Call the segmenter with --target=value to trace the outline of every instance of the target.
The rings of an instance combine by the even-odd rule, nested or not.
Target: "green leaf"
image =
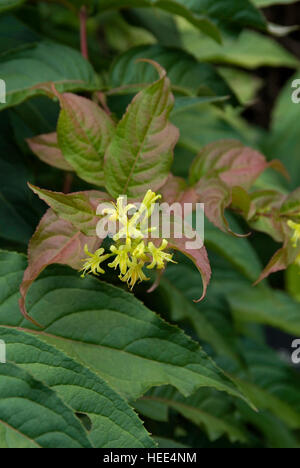
[[[205,243],[209,249],[220,255],[224,258],[239,272],[246,278],[253,282],[255,281],[261,272],[262,266],[257,254],[248,239],[244,238],[234,238],[226,233],[224,233],[211,224],[208,220],[205,220]],[[237,221],[233,217],[230,213],[227,213],[227,219],[234,232],[241,232],[241,227]]]
[[[297,435],[284,424],[282,420],[272,414],[270,411],[262,410],[257,413],[248,409],[246,405],[239,405],[239,410],[243,419],[245,419],[248,424],[255,428],[261,433],[259,437],[260,444],[269,448],[299,448],[299,443],[297,439]]]
[[[286,281],[286,287],[288,291],[294,299],[298,302],[300,302],[300,267],[296,264],[292,264],[294,265],[290,265],[286,271],[286,277],[285,275]]]
[[[30,45],[18,50],[8,52],[0,57],[1,77],[6,83],[7,87],[6,104],[0,104],[0,110],[10,106],[14,106],[33,96],[43,94],[43,90],[37,85],[48,82],[53,82],[59,92],[82,90],[91,91],[99,89],[100,86],[99,79],[89,63],[75,50],[66,46],[50,42],[41,42],[37,44]]]
[[[9,117],[6,112],[0,113],[0,125],[1,129],[0,136],[0,220],[0,237],[5,239],[11,242],[15,242],[21,245],[26,245],[33,233],[36,225],[43,212],[43,208],[40,204],[38,200],[34,200],[27,186],[27,181],[33,179],[33,174],[25,164],[24,158],[17,147],[13,142],[13,135],[12,130],[9,124]]]
[[[172,91],[189,96],[207,95],[226,96],[230,96],[232,104],[237,104],[237,100],[233,91],[212,65],[198,62],[193,56],[180,49],[175,49],[172,47],[163,47],[159,45],[142,46],[131,49],[117,58],[112,67],[110,73],[110,86],[119,89],[119,92],[132,92],[134,85],[148,83],[152,83],[155,79],[155,70],[146,63],[136,63],[138,59],[147,58],[157,62],[166,70],[171,83]],[[189,73],[185,72],[189,69]]]
[[[253,322],[269,325],[280,329],[294,336],[300,334],[300,313],[299,304],[291,298],[285,293],[278,291],[273,291],[266,288],[261,288],[257,287],[253,288],[249,287],[245,288],[240,288],[240,290],[236,290],[229,295],[228,299],[232,312],[240,321]]]
[[[103,170],[104,158],[104,154],[115,132],[114,124],[111,118],[98,106],[92,101],[74,94],[68,93],[59,96],[61,106],[61,110],[57,127],[58,140],[59,146],[65,159],[82,179],[92,184],[99,186],[104,186],[104,174]]]
[[[250,69],[254,69],[262,66],[298,68],[299,64],[298,59],[284,48],[272,38],[253,31],[244,30],[237,39],[229,38],[225,38],[221,46],[205,36],[199,38],[199,35],[193,30],[188,30],[183,33],[182,39],[186,50],[194,55],[199,60],[222,64],[227,64]]]
[[[178,411],[181,415],[200,427],[204,427],[209,437],[210,441],[214,441],[226,434],[231,442],[239,441],[244,443],[247,439],[246,434],[243,429],[239,426],[238,422],[234,420],[233,413],[234,408],[230,397],[223,398],[223,395],[210,389],[201,389],[191,396],[186,399],[173,388],[169,387],[162,387],[149,391],[140,401],[143,403],[156,403],[171,409]]]
[[[258,134],[256,128],[255,130],[242,119],[232,114],[228,108],[225,111],[214,106],[202,104],[201,109],[191,109],[177,115],[172,116],[171,120],[174,125],[180,129],[180,137],[175,154],[175,163],[180,165],[181,159],[186,157],[180,153],[177,157],[178,149],[184,148],[195,155],[202,150],[203,146],[211,143],[215,143],[217,140],[232,139],[239,140],[248,146],[257,146]],[[182,175],[180,172],[175,175]],[[198,131],[201,127],[201,132]]]
[[[45,326],[42,332],[21,317],[17,302],[18,296],[17,290],[24,270],[25,258],[17,254],[1,252],[0,257],[1,292],[0,303],[0,323],[12,327],[21,327],[65,352],[93,370],[124,395],[131,398],[137,398],[154,385],[171,384],[186,396],[202,386],[212,387],[238,397],[243,397],[233,383],[213,362],[198,345],[177,328],[168,324],[149,310],[129,293],[93,278],[82,279],[70,269],[49,268],[31,288],[28,302],[30,314]],[[6,282],[8,270],[10,281]]]
[[[243,26],[249,26],[261,28],[265,28],[265,22],[259,11],[247,0],[241,0],[238,2],[230,2],[222,0],[217,0],[213,2],[209,2],[201,0],[191,0],[187,3],[183,0],[131,0],[127,1],[121,0],[101,0],[98,5],[99,11],[104,11],[115,8],[130,7],[157,7],[176,15],[181,16],[186,19],[197,28],[214,39],[220,42],[220,35],[218,27],[220,27],[235,33],[240,30]]]
[[[0,366],[0,428],[0,436],[6,437],[0,441],[0,446],[7,446],[6,431],[7,427],[11,437],[11,431],[18,433],[18,439],[26,446],[41,448],[92,448],[81,423],[76,418],[71,409],[57,396],[55,392],[40,382],[34,379],[30,374],[11,363],[7,363]]]
[[[299,71],[285,84],[276,102],[272,117],[272,122],[271,133],[266,143],[266,152],[270,159],[276,157],[286,166],[291,178],[290,188],[294,189],[300,186],[300,182],[299,172],[300,168],[299,160],[300,142],[299,129],[297,125],[300,115],[300,106],[292,101],[292,96],[300,86],[292,87],[292,85],[296,79],[299,79]]]
[[[106,187],[110,194],[116,198],[120,195],[126,195],[130,198],[142,197],[150,187],[154,191],[159,189],[166,180],[173,160],[173,149],[178,139],[178,130],[167,120],[173,107],[174,99],[170,89],[170,82],[162,68],[153,62],[160,74],[160,79],[136,95],[117,127],[115,135],[106,153],[104,169]]]
[[[261,8],[270,6],[278,4],[282,5],[287,4],[289,4],[297,2],[299,0],[253,0],[253,2],[256,6]]]
[[[253,286],[253,282],[248,281],[240,275],[240,273],[230,268],[229,263],[224,262],[219,265],[220,259],[217,264],[212,263],[213,275],[206,299],[199,307],[208,308],[215,308],[225,303],[229,305],[230,312],[238,322],[263,324],[278,328],[294,336],[300,333],[300,315],[299,304],[293,300],[290,296],[283,292],[273,290],[263,285]],[[176,283],[189,299],[193,299],[197,285],[197,273],[186,268],[186,266],[178,265],[175,268],[171,266],[166,270],[166,275],[171,281]],[[236,262],[239,271],[246,261],[230,260],[227,253],[228,260],[233,264]],[[237,243],[246,239],[231,239]],[[247,255],[240,245],[241,251],[244,257]],[[251,248],[246,251],[251,255]],[[252,263],[250,260],[248,269]],[[184,278],[180,280],[180,275]],[[223,249],[226,250],[226,244]],[[263,308],[260,304],[264,304]],[[184,268],[182,272],[179,271]]]
[[[228,336],[219,331],[219,330],[206,314],[207,310],[198,310],[201,306],[195,305],[192,301],[199,282],[196,279],[197,273],[194,274],[187,268],[180,266],[176,268],[173,268],[164,275],[161,280],[157,292],[160,301],[163,305],[164,309],[164,313],[168,313],[168,315],[172,321],[180,322],[185,320],[192,324],[199,338],[205,343],[209,343],[216,352],[221,355],[227,355],[234,359],[238,359]]]
[[[298,374],[291,369],[285,362],[281,362],[275,352],[264,345],[259,345],[258,343],[247,340],[242,343],[241,352],[247,367],[247,375],[240,374],[243,381],[243,387],[247,387],[256,404],[259,409],[266,409],[270,411],[284,422],[289,427],[295,429],[299,429],[300,425],[300,400],[299,396],[300,380]]]
[[[257,93],[263,85],[263,80],[255,76],[251,73],[240,70],[236,68],[232,68],[225,66],[223,67],[218,67],[218,72],[235,92],[238,99],[243,105],[249,105],[253,103],[257,95]]]
[[[26,1],[24,0],[0,0],[0,13],[17,7],[21,5]]]
[[[31,374],[34,378],[38,378],[55,391],[61,399],[77,413],[84,414],[90,418],[92,428],[89,431],[89,439],[96,448],[129,447],[142,448],[153,447],[154,445],[135,413],[124,400],[101,379],[92,372],[53,347],[26,333],[0,326],[0,337],[5,341],[7,360],[14,363]]]
[[[126,12],[126,19],[129,23],[147,30],[157,39],[157,42],[163,46],[180,47],[181,43],[180,34],[176,24],[175,17],[171,14],[163,10],[155,8],[132,8]]]
[[[6,52],[9,50],[22,46],[23,48],[25,44],[35,43],[41,40],[41,37],[36,32],[32,30],[20,20],[10,14],[0,16],[0,53]]]

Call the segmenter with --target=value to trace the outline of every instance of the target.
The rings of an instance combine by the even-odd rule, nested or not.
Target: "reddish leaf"
[[[285,198],[280,208],[280,214],[290,218],[294,217],[299,218],[300,214],[300,187],[286,197]]]
[[[200,299],[194,301],[199,303],[205,297],[211,276],[211,269],[206,249],[203,244],[203,240],[197,232],[192,227],[189,223],[178,217],[174,217],[172,221],[171,234],[167,239],[169,248],[180,251],[186,256],[191,259],[197,268],[201,275],[203,284],[203,292]]]
[[[162,196],[162,201],[171,204],[180,201],[181,198],[187,186],[186,182],[183,178],[179,177],[175,177],[174,175],[170,174],[169,174],[168,178],[165,184],[161,187],[159,191]]]
[[[249,223],[252,228],[258,231],[263,232],[271,236],[276,242],[284,242],[285,236],[283,226],[287,222],[280,217],[280,209],[285,199],[286,201],[286,195],[273,190],[265,190],[263,191],[258,191],[251,193],[251,202],[254,207],[254,212],[249,220]]]
[[[98,191],[90,191],[65,194],[58,192],[54,192],[36,187],[31,184],[28,184],[33,191],[35,193],[50,206],[59,217],[73,224],[76,228],[79,231],[86,235],[92,236],[96,235],[96,226],[99,219],[96,215],[96,209],[99,203],[110,200],[110,197],[106,193]]]
[[[169,122],[169,116],[174,104],[174,98],[171,92],[170,80],[166,76],[166,72],[157,63],[147,60],[156,67],[160,75],[159,80],[148,86],[134,97],[118,126],[105,155],[105,181],[107,190],[115,198],[121,194],[133,199],[141,198],[149,188],[155,191],[164,185],[167,179],[173,159],[173,150],[179,136],[178,129]]]
[[[60,169],[69,171],[73,171],[72,167],[64,158],[60,149],[58,145],[57,136],[57,132],[52,132],[54,133],[40,135],[26,140],[30,148],[35,155],[41,160],[47,164]]]
[[[58,142],[64,157],[82,179],[98,186],[104,186],[104,175],[103,168],[105,152],[115,131],[114,121],[98,106],[91,100],[70,93],[66,93],[62,95],[58,95],[61,106],[61,112],[59,117],[57,129],[58,135]]]
[[[263,171],[267,168],[271,166],[278,170],[284,171],[283,167],[279,161],[273,161],[269,164],[263,155],[253,149],[244,146],[241,142],[233,140],[222,140],[215,143],[210,144],[204,147],[198,155],[191,166],[190,175],[191,182],[195,183],[203,177],[214,177],[219,176],[222,181],[229,187],[238,186],[248,190]]]
[[[191,259],[197,268],[201,275],[203,284],[203,291],[201,297],[198,299],[194,300],[194,302],[199,302],[203,300],[206,295],[208,285],[210,281],[211,275],[211,269],[210,264],[207,253],[206,249],[203,245],[201,249],[188,249],[185,244],[191,240],[185,237],[178,239],[176,238],[168,239],[170,249],[171,248],[177,250],[181,252],[186,256]]]
[[[284,270],[289,266],[294,263],[300,254],[300,244],[296,247],[293,245],[292,238],[293,231],[289,228],[286,220],[282,220],[281,226],[284,240],[283,247],[276,252],[268,264],[263,271],[259,278],[255,284],[260,282],[271,274]]]
[[[286,269],[288,265],[287,250],[284,246],[276,252],[266,267],[263,271],[258,279],[255,283],[255,285],[256,285],[263,280],[267,278],[270,274],[278,272]]]
[[[170,174],[165,185],[159,190],[162,196],[162,203],[167,203],[170,205],[177,203],[180,207],[179,213],[175,212],[177,216],[186,216],[191,212],[196,209],[196,204],[198,200],[198,195],[193,187],[188,187],[185,180],[179,177],[176,177]]]
[[[87,237],[78,231],[71,223],[60,219],[50,208],[43,217],[38,226],[36,231],[29,244],[28,255],[28,266],[25,271],[22,283],[20,288],[21,298],[19,302],[21,311],[23,315],[34,323],[39,326],[36,322],[28,316],[25,303],[27,293],[29,288],[34,281],[47,266],[54,263],[67,265],[75,269],[79,269],[82,265],[81,259],[85,257],[83,249],[86,243],[92,252],[100,246],[102,241],[97,237]]]
[[[246,220],[248,220],[252,218],[252,217],[255,213],[256,208],[251,199],[251,196],[242,188],[237,186],[232,188],[232,204],[231,202],[232,209],[236,210],[241,213]]]
[[[204,210],[207,217],[214,225],[224,232],[229,233],[237,237],[244,237],[250,235],[248,234],[244,235],[235,233],[230,229],[229,224],[225,216],[225,210],[230,206],[232,199],[231,189],[226,186],[226,184],[217,178],[205,179],[207,178],[202,178],[196,186],[195,189],[198,195],[198,201],[204,204]]]

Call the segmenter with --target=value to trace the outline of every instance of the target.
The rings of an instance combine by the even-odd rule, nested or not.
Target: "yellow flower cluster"
[[[90,253],[86,245],[84,249],[88,257],[84,261],[82,277],[89,273],[96,275],[106,273],[101,267],[101,263],[111,257],[115,257],[108,265],[109,268],[119,268],[120,273],[119,277],[123,282],[127,282],[128,286],[132,289],[137,282],[149,280],[142,269],[147,264],[147,269],[164,269],[166,261],[175,263],[172,259],[172,254],[164,252],[168,245],[167,240],[163,239],[160,246],[156,247],[153,243],[144,240],[154,228],[148,228],[148,220],[152,215],[155,203],[161,196],[156,194],[149,189],[137,211],[135,205],[131,204],[124,206],[124,201],[123,197],[118,197],[117,202],[110,207],[103,210],[101,215],[108,215],[110,221],[115,221],[119,225],[119,230],[113,237],[114,244],[110,247],[110,253],[105,254],[103,248],[98,249],[94,254]],[[133,208],[135,212],[131,217],[129,213]]]

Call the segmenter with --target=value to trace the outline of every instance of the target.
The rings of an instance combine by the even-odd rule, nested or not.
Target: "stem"
[[[80,22],[80,34],[81,52],[83,57],[87,60],[89,60],[88,50],[87,37],[87,20],[88,18],[86,6],[82,6],[80,10],[79,16]]]
[[[99,90],[96,94],[97,98],[103,109],[108,115],[111,115],[111,112],[107,105],[106,98],[105,94],[100,91]]]
[[[63,192],[64,194],[70,193],[73,181],[73,174],[71,172],[67,172],[64,179]]]

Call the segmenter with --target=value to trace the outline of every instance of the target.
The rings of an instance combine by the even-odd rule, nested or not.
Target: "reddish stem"
[[[111,115],[111,112],[107,105],[106,100],[106,95],[99,91],[96,94],[97,97],[99,102],[104,110],[108,115]]]
[[[79,16],[80,22],[80,34],[81,52],[83,57],[87,60],[89,60],[88,50],[87,37],[87,22],[88,16],[86,6],[82,6],[80,10]]]
[[[67,172],[64,179],[63,192],[64,194],[70,193],[73,181],[73,174],[71,172]]]

